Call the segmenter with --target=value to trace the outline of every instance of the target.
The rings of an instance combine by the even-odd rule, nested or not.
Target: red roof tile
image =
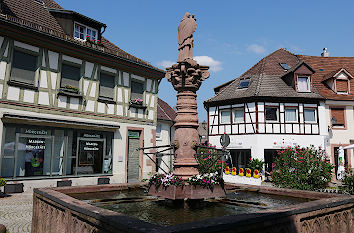
[[[176,112],[164,101],[159,98],[158,97],[157,114],[157,119],[160,120],[175,121],[176,116]]]

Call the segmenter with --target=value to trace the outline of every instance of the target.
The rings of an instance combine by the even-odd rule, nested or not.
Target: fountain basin
[[[230,190],[240,190],[262,194],[277,194],[289,197],[298,197],[314,200],[291,205],[242,214],[225,216],[169,226],[163,226],[146,222],[120,213],[94,206],[83,200],[79,200],[74,196],[82,194],[98,193],[103,196],[113,191],[118,192],[139,187],[143,184],[125,185],[108,185],[73,187],[52,188],[34,189],[34,198],[32,232],[155,232],[198,232],[202,231],[211,232],[306,232],[312,230],[316,232],[353,232],[353,221],[354,197],[342,195],[293,190],[245,185],[229,185],[225,187]]]

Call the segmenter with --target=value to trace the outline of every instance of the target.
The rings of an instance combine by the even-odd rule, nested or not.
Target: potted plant
[[[249,163],[248,166],[252,171],[254,173],[255,170],[258,170],[259,173],[262,173],[264,164],[264,161],[263,161],[259,159],[254,159],[252,158]]]
[[[7,185],[6,184],[6,180],[4,178],[0,177],[0,187]],[[0,193],[0,197],[1,197],[5,196],[1,191]]]

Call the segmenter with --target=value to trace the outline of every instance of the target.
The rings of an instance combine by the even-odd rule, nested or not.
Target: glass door
[[[104,165],[103,160],[105,156],[106,140],[107,139],[91,138],[79,137],[77,145],[77,155],[75,173],[78,174],[103,174]]]
[[[15,158],[15,164],[14,177],[22,177],[45,176],[51,176],[52,164],[52,158],[54,146],[54,137],[45,135],[32,135],[16,133]]]

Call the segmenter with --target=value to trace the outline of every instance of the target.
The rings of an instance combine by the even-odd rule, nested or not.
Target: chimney
[[[322,57],[329,57],[330,55],[330,54],[327,50],[327,48],[324,48],[322,53],[321,54]]]

